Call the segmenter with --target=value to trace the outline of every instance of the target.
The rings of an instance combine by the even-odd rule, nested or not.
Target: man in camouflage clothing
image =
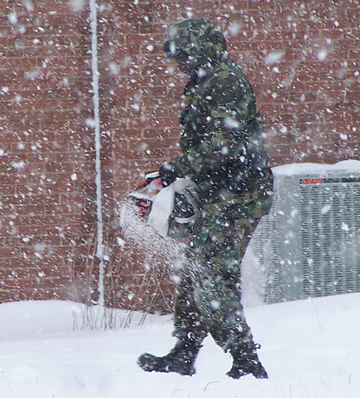
[[[267,378],[267,374],[259,360],[251,331],[246,322],[241,302],[240,279],[240,265],[251,236],[262,216],[270,211],[273,180],[264,148],[264,129],[256,103],[253,89],[241,70],[228,56],[224,35],[209,21],[193,17],[170,26],[164,46],[165,56],[176,60],[180,70],[188,74],[191,79],[184,89],[189,102],[179,119],[184,128],[180,141],[183,154],[160,167],[160,175],[165,186],[171,184],[177,177],[190,179],[198,185],[201,205],[201,212],[189,244],[181,272],[181,280],[177,287],[174,321],[175,327],[174,334],[178,340],[174,348],[165,357],[157,357],[147,353],[140,356],[138,363],[145,371],[175,372],[185,375],[195,374],[194,363],[204,338],[210,333],[216,342],[225,352],[230,351],[234,361],[231,370],[226,374],[236,379],[250,373],[259,378]]]

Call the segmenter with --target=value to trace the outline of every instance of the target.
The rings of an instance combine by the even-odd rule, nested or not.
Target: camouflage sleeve
[[[213,85],[211,90],[205,96],[200,112],[202,121],[198,126],[199,133],[201,134],[201,138],[196,144],[185,150],[183,155],[176,159],[176,163],[175,167],[178,174],[183,175],[203,174],[218,169],[223,165],[234,159],[239,159],[246,154],[246,127],[250,121],[256,118],[256,107],[253,93],[250,87],[241,81],[230,78],[226,79],[220,79]]]

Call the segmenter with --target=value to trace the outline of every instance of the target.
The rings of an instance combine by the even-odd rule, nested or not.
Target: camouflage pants
[[[226,351],[239,348],[243,345],[253,344],[253,337],[250,329],[247,324],[241,302],[240,265],[251,237],[262,215],[269,212],[271,205],[271,196],[267,193],[260,198],[257,193],[246,193],[240,197],[230,193],[226,193],[216,202],[203,205],[202,216],[196,226],[192,240],[187,249],[184,263],[181,272],[181,279],[177,288],[177,295],[175,303],[175,328],[174,335],[181,339],[189,339],[201,342],[210,333],[218,345]]]

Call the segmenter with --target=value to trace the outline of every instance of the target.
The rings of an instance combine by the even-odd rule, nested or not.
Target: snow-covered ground
[[[356,398],[360,396],[360,294],[347,295],[247,308],[246,313],[256,339],[262,346],[259,355],[269,374],[269,380],[256,380],[251,375],[235,381],[224,375],[231,365],[231,358],[217,347],[211,338],[207,338],[196,363],[197,373],[192,377],[169,374],[146,373],[136,366],[137,356],[146,351],[161,355],[166,353],[173,345],[171,316],[149,316],[140,327],[135,316],[129,328],[112,330],[73,330],[74,312],[78,323],[81,319],[81,310],[78,304],[58,301],[9,303],[0,305],[0,398],[123,398],[219,397],[274,398],[286,397],[293,398]]]

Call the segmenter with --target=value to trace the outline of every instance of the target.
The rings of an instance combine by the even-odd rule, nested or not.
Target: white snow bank
[[[332,165],[328,164],[308,163],[301,163],[289,164],[273,167],[272,170],[275,175],[285,175],[289,176],[301,174],[312,173],[326,173],[333,170],[340,170],[354,172],[360,172],[360,161],[354,160],[345,160]]]
[[[262,344],[259,355],[270,376],[269,380],[257,380],[250,376],[237,380],[230,379],[224,374],[231,367],[231,358],[217,347],[211,338],[207,338],[196,363],[197,374],[192,377],[169,374],[146,373],[136,366],[136,360],[140,353],[148,351],[158,355],[166,354],[173,345],[171,316],[150,316],[144,325],[138,327],[135,319],[131,328],[109,331],[73,331],[73,310],[79,313],[79,304],[58,301],[9,303],[0,305],[0,398],[122,398],[225,397],[277,398],[282,397],[357,398],[360,390],[360,342],[359,338],[360,320],[360,294],[347,295],[249,308],[246,313],[256,340]]]

